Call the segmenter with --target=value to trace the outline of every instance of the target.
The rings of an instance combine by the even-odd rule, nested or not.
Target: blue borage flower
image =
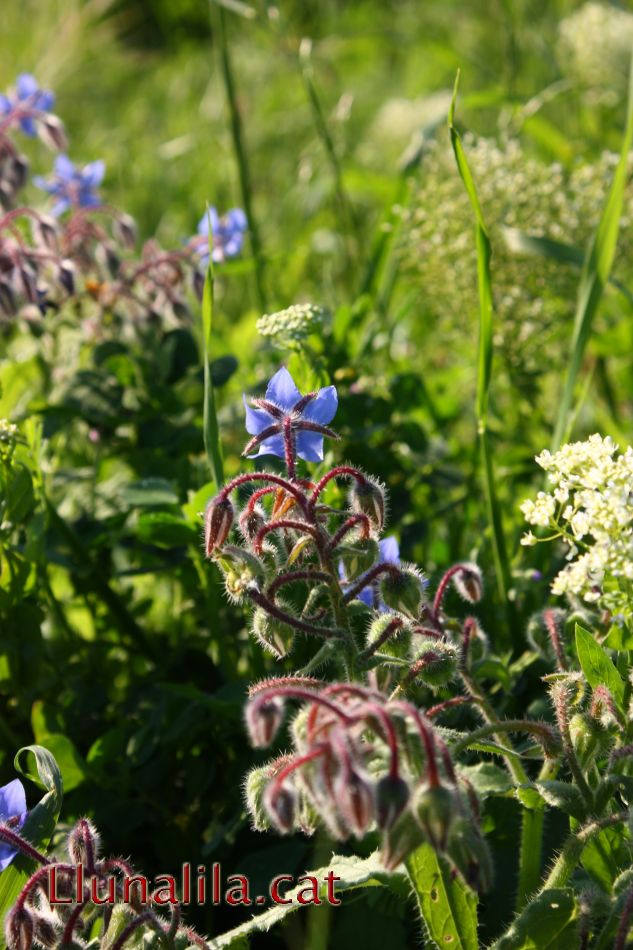
[[[212,258],[214,263],[220,263],[227,259],[235,257],[241,252],[247,227],[247,219],[244,211],[238,208],[230,209],[226,214],[219,216],[215,207],[210,207],[200,220],[197,229],[197,235],[191,238],[189,242],[191,248],[198,254],[200,268],[205,270],[209,262],[209,251],[208,247],[209,229],[210,223],[213,237],[213,249]]]
[[[332,385],[304,395],[300,393],[287,369],[283,366],[269,381],[264,399],[251,398],[254,408],[248,405],[246,394],[243,398],[246,414],[246,429],[253,437],[246,447],[243,454],[251,458],[263,455],[274,455],[285,458],[284,431],[289,430],[294,441],[296,453],[301,459],[310,462],[319,462],[323,460],[323,437],[339,438],[327,425],[337,412],[338,400],[336,388]]]
[[[6,94],[0,94],[0,117],[5,116],[16,110],[16,122],[26,135],[33,137],[37,135],[36,118],[32,113],[48,113],[54,104],[55,96],[51,91],[42,89],[34,77],[27,73],[22,73],[17,78],[14,90]],[[32,114],[19,114],[28,112]]]
[[[398,541],[395,536],[388,536],[379,541],[379,552],[376,564],[391,563],[397,566],[401,564]],[[377,609],[381,612],[388,612],[391,610],[378,597],[372,585],[369,585],[358,593],[357,598],[371,608]],[[347,580],[342,562],[339,562],[339,578],[345,583]]]
[[[0,824],[5,824],[13,831],[18,831],[22,826],[26,818],[27,809],[24,789],[19,779],[15,780],[0,788]],[[7,843],[0,842],[0,872],[9,866],[18,851]]]
[[[105,163],[99,159],[80,168],[65,155],[60,155],[55,159],[53,176],[47,179],[41,176],[36,176],[32,179],[35,185],[57,198],[50,212],[55,216],[59,216],[72,207],[98,207],[101,203],[100,196],[96,190],[103,180],[105,169]]]

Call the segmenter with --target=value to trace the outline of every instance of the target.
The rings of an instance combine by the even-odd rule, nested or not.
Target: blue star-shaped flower
[[[0,94],[0,116],[6,115],[14,110],[18,110],[31,113],[46,113],[50,111],[55,101],[55,96],[51,91],[42,89],[32,75],[23,72],[17,78],[14,92],[9,94]],[[22,131],[27,135],[34,137],[37,133],[34,114],[17,115],[17,120]]]
[[[0,823],[7,824],[11,830],[16,831],[22,827],[26,817],[27,809],[24,789],[20,780],[16,779],[0,788]],[[7,843],[0,842],[0,873],[11,863],[18,851]]]
[[[95,161],[82,167],[77,166],[66,155],[58,155],[54,164],[54,173],[50,180],[36,175],[33,180],[36,186],[44,190],[58,199],[51,210],[52,215],[58,216],[72,207],[95,207],[101,205],[101,200],[96,190],[103,180],[105,169],[104,161]]]
[[[256,408],[249,407],[245,394],[243,398],[246,412],[246,429],[253,437],[246,448],[244,454],[253,457],[264,455],[275,455],[284,459],[284,427],[290,426],[295,441],[296,453],[302,459],[309,462],[323,461],[323,435],[336,438],[335,433],[328,429],[327,424],[333,419],[339,403],[335,386],[324,387],[315,392],[302,396],[287,369],[283,366],[269,381],[264,399],[251,399]]]
[[[199,262],[201,269],[206,269],[209,261],[208,240],[210,223],[213,236],[213,249],[212,258],[214,263],[221,263],[226,259],[236,257],[241,251],[247,227],[247,220],[244,211],[238,208],[230,209],[226,214],[219,216],[215,207],[210,207],[200,220],[197,229],[197,235],[190,240],[190,245],[199,256]]]

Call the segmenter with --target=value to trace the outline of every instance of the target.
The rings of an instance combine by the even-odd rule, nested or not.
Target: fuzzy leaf
[[[479,946],[477,934],[477,897],[474,891],[464,883],[461,877],[455,876],[452,868],[444,857],[438,855],[428,843],[424,843],[408,857],[406,864],[415,893],[419,909],[433,946],[443,948],[449,945],[454,950],[476,950]]]
[[[593,687],[603,685],[607,687],[619,708],[623,710],[624,696],[624,683],[613,662],[604,649],[588,631],[577,623],[575,629],[576,646],[579,663],[589,683]]]

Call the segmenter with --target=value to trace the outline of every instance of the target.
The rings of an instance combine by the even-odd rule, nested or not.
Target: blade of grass
[[[616,250],[627,175],[628,156],[633,142],[633,59],[630,72],[626,121],[620,156],[598,226],[587,250],[579,283],[575,317],[567,374],[551,445],[551,450],[556,451],[564,441],[568,440],[571,430],[570,417],[576,385],[587,343],[590,337],[594,318],[611,271]]]
[[[454,124],[454,114],[459,82],[459,72],[456,78],[448,119],[449,131],[458,169],[468,195],[475,216],[479,307],[478,371],[477,377],[476,408],[477,429],[483,466],[487,510],[492,536],[497,585],[500,597],[506,607],[511,632],[515,638],[517,634],[511,603],[508,599],[511,577],[500,507],[495,488],[493,454],[489,442],[487,429],[489,394],[491,381],[493,349],[492,334],[493,307],[491,286],[491,246],[476,188],[465,154],[460,136]]]
[[[218,490],[224,482],[223,463],[216,409],[214,389],[211,372],[211,352],[214,300],[214,278],[212,258],[213,250],[213,234],[210,214],[208,214],[209,228],[209,259],[203,292],[202,310],[204,384],[203,433],[205,450],[212,476]]]
[[[242,203],[247,220],[254,263],[255,288],[259,306],[262,313],[267,311],[267,298],[265,288],[265,264],[258,225],[253,212],[252,191],[252,183],[243,132],[242,121],[237,99],[237,95],[226,29],[225,12],[222,5],[212,0],[213,23],[218,39],[221,69],[230,115],[230,122],[233,145],[238,171]]]

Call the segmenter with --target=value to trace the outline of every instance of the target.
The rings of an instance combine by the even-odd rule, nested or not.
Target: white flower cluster
[[[311,334],[320,330],[329,314],[325,308],[311,304],[297,304],[275,313],[263,315],[257,322],[257,330],[262,336],[275,338],[281,345],[289,345],[303,341]]]
[[[13,444],[18,433],[18,428],[16,424],[11,423],[6,419],[0,417],[0,442]]]
[[[527,156],[519,143],[511,140],[505,146],[488,139],[465,136],[464,145],[478,191],[493,247],[492,275],[495,300],[495,345],[504,359],[513,381],[537,379],[548,366],[560,369],[567,355],[580,269],[573,265],[549,258],[529,256],[511,249],[513,231],[554,239],[583,251],[598,222],[618,155],[605,152],[598,160],[566,172],[560,164],[549,164]],[[458,359],[460,346],[472,345],[477,309],[476,268],[472,208],[457,170],[451,146],[445,137],[431,146],[422,163],[419,183],[404,217],[400,248],[403,269],[415,275],[420,297],[416,311],[427,316],[424,332],[433,332],[436,352],[452,351]],[[629,259],[633,259],[633,188],[627,188],[615,270],[621,277]]]
[[[566,75],[587,87],[604,91],[612,99],[617,100],[626,87],[633,44],[633,13],[609,4],[588,2],[559,23],[558,52],[562,68]]]
[[[612,613],[630,617],[633,574],[633,447],[628,447],[624,453],[617,454],[618,446],[609,438],[594,434],[585,441],[568,444],[553,454],[546,450],[535,459],[546,472],[552,487],[550,492],[539,492],[535,500],[526,500],[520,508],[529,524],[553,529],[567,543],[569,564],[555,577],[551,590],[557,595],[566,594],[579,597]],[[536,543],[531,531],[522,539],[525,544]]]

